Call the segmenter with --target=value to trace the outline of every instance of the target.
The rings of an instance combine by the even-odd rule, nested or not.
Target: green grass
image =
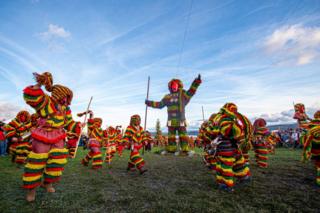
[[[163,156],[152,153],[145,153],[146,167],[150,170],[142,176],[137,173],[127,173],[126,169],[129,152],[126,151],[123,158],[116,156],[110,170],[105,164],[102,170],[94,171],[81,165],[80,160],[86,153],[81,149],[76,159],[70,160],[66,166],[61,182],[56,186],[56,193],[48,194],[41,187],[37,191],[37,195],[35,203],[27,203],[24,198],[25,192],[21,187],[21,177],[24,169],[17,169],[10,161],[9,157],[0,158],[0,212],[124,212],[262,212],[319,212],[320,198],[319,194],[320,190],[315,187],[315,170],[312,163],[303,164],[299,161],[301,150],[281,149],[276,150],[276,155],[270,155],[268,170],[257,168],[251,157],[251,170],[253,177],[252,182],[245,186],[240,186],[232,193],[223,192],[218,190],[212,173],[203,164],[200,156],[188,157]]]

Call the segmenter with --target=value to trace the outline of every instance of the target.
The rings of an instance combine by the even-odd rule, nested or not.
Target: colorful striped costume
[[[209,121],[209,124],[206,130],[206,137],[209,137],[209,139],[216,147],[216,156],[217,161],[216,166],[216,180],[218,184],[220,189],[228,190],[233,190],[235,183],[235,177],[240,181],[249,180],[250,176],[251,176],[249,168],[238,146],[246,137],[243,124],[240,120],[236,105],[232,103],[226,103],[221,109],[219,113],[215,116],[213,120]]]
[[[52,85],[52,78],[51,74],[47,72],[40,75],[38,74],[34,74],[38,84],[33,86],[29,86],[24,89],[23,92],[24,99],[28,105],[35,109],[40,118],[39,117],[38,126],[31,132],[32,150],[28,156],[27,162],[23,176],[23,187],[30,190],[27,195],[27,200],[32,202],[35,198],[35,188],[41,184],[43,176],[44,185],[47,189],[48,192],[55,192],[51,184],[60,180],[64,165],[68,162],[66,160],[68,152],[64,147],[66,135],[65,131],[72,131],[77,123],[72,118],[71,111],[68,105],[70,105],[73,95],[71,90],[66,87],[59,85]],[[45,94],[40,85],[44,85],[47,91],[51,92],[51,96]]]
[[[269,150],[268,149],[271,138],[271,134],[269,130],[266,126],[266,122],[263,118],[259,118],[255,120],[254,125],[254,133],[253,144],[255,153],[256,161],[259,167],[263,168],[267,168],[268,166],[268,162],[267,164]]]
[[[302,138],[303,150],[303,161],[307,161],[307,160],[311,159],[314,161],[316,168],[316,183],[319,187],[320,185],[320,111],[317,111],[314,115],[314,120],[313,120],[309,123],[309,127],[310,127],[306,132],[305,136]]]
[[[101,129],[102,119],[100,118],[92,118],[92,115],[91,117],[87,122],[88,126],[88,130],[89,140],[88,142],[89,152],[81,162],[84,166],[88,166],[90,160],[92,159],[92,169],[98,169],[102,168],[102,162],[103,164],[101,149],[104,137],[103,136],[103,130]]]
[[[123,151],[125,148],[125,143],[122,138],[123,138],[123,136],[121,130],[116,128],[117,132],[116,130],[116,140],[118,155],[120,157],[122,157]]]
[[[168,86],[169,88],[170,94],[165,95],[163,99],[159,102],[146,100],[146,104],[151,107],[160,109],[166,106],[167,107],[168,117],[167,125],[168,127],[168,144],[166,147],[166,151],[171,152],[177,152],[176,137],[177,132],[179,136],[180,145],[182,152],[189,152],[188,142],[188,138],[186,128],[185,107],[190,101],[193,96],[196,92],[197,89],[201,83],[201,79],[200,74],[193,82],[189,90],[188,91],[184,90],[182,82],[178,79],[173,79],[169,82]],[[176,86],[177,84],[177,89],[174,89]]]
[[[245,162],[248,167],[249,165],[249,150],[251,150],[253,146],[252,144],[253,136],[253,126],[248,118],[242,114],[238,112],[237,115],[237,117],[241,126],[244,132],[244,136],[240,141],[239,147],[244,158],[245,158]]]
[[[106,153],[105,162],[109,164],[110,165],[112,161],[112,159],[117,150],[117,132],[115,128],[111,126],[104,131],[104,137],[105,137],[107,142],[105,144],[106,149]]]
[[[12,143],[10,147],[10,152],[12,156],[12,161],[19,165],[23,165],[26,161],[28,155],[31,149],[31,144],[29,143],[30,139],[30,136],[26,136],[31,133],[30,132],[32,125],[30,117],[30,114],[26,111],[22,111],[17,114],[16,118],[6,125],[4,129],[6,133],[6,135],[5,135],[7,139],[11,140]]]
[[[302,130],[299,140],[300,140],[300,144],[303,145],[303,142],[306,141],[306,135],[307,131],[313,127],[312,122],[307,122],[312,120],[306,115],[305,108],[304,104],[300,103],[298,103],[294,105],[294,107],[295,113],[293,118],[297,120],[298,122],[299,128],[303,129]]]
[[[197,139],[204,149],[204,154],[203,158],[204,162],[209,169],[211,170],[215,170],[216,168],[216,160],[214,150],[211,150],[215,148],[216,147],[211,147],[211,140],[208,136],[207,138],[207,133],[206,129],[208,128],[209,122],[210,121],[205,121],[201,126],[199,129],[199,133],[198,134]]]
[[[78,141],[81,133],[81,124],[80,122],[76,122],[78,123],[72,127],[71,131],[68,131],[67,134],[67,140],[66,147],[68,150],[69,156],[70,158],[74,158],[77,144]]]
[[[146,171],[144,168],[145,163],[144,159],[140,156],[139,150],[143,147],[143,145],[142,141],[144,140],[143,137],[144,136],[143,129],[140,125],[141,120],[139,115],[133,115],[132,117],[131,115],[130,125],[126,128],[125,133],[123,137],[123,140],[130,144],[131,144],[131,149],[130,158],[128,164],[127,170],[134,170],[136,167],[140,172],[140,174],[142,174]]]
[[[152,147],[153,139],[150,132],[148,131],[144,131],[144,134],[142,142],[144,144],[146,152],[147,151],[151,151]]]

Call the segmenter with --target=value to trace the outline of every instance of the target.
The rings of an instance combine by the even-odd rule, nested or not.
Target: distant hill
[[[268,126],[269,130],[271,131],[281,129],[279,130],[284,130],[292,128],[293,129],[298,128],[298,127],[297,123],[294,123],[290,124],[284,124],[272,125]],[[195,136],[198,135],[198,130],[189,130],[188,132],[188,136],[189,135]],[[163,134],[166,135],[167,135],[167,131],[163,131]],[[155,133],[155,132],[151,132],[151,133],[154,137]]]
[[[293,123],[291,124],[287,124],[271,125],[267,127],[271,130],[271,131],[280,129],[283,130],[292,128],[293,129],[298,128],[298,124],[297,123]]]

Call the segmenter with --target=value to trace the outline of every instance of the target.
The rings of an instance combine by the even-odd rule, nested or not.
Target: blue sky
[[[22,88],[33,83],[32,72],[49,71],[53,73],[55,83],[63,84],[74,90],[74,99],[71,107],[74,112],[84,111],[91,95],[93,98],[92,109],[96,115],[104,119],[104,125],[127,125],[132,114],[139,114],[144,117],[147,77],[151,77],[150,100],[159,100],[168,92],[167,83],[173,78],[180,78],[187,89],[199,72],[203,79],[203,83],[187,107],[187,118],[192,128],[197,126],[202,118],[201,106],[204,107],[206,117],[215,112],[226,102],[233,102],[238,105],[239,111],[253,119],[261,116],[271,123],[291,123],[292,102],[303,102],[310,113],[320,108],[319,95],[320,78],[319,74],[320,44],[320,1],[242,1],[194,0],[176,1],[76,0],[2,0],[0,6],[0,117],[7,119],[13,116],[19,109],[28,108],[22,98]],[[158,117],[165,126],[166,118],[166,110],[149,109],[148,120],[148,127],[153,128]]]

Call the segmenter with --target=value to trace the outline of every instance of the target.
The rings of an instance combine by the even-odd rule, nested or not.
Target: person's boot
[[[32,189],[28,190],[28,191],[26,195],[26,200],[29,202],[33,202],[35,199],[36,193],[36,189]]]
[[[89,162],[87,162],[83,159],[82,158],[81,164],[84,166],[88,166],[89,164]]]
[[[16,155],[13,154],[11,157],[11,162],[14,163],[15,163]]]

